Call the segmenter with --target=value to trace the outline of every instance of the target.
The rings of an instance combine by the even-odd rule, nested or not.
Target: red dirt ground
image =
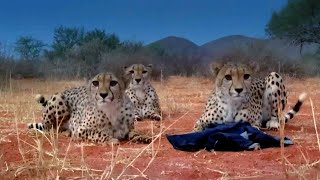
[[[320,178],[320,157],[310,103],[308,98],[301,110],[294,119],[285,126],[285,135],[293,140],[295,144],[284,148],[284,157],[288,160],[283,167],[282,163],[281,148],[271,148],[253,151],[229,152],[209,152],[204,150],[197,152],[184,152],[173,149],[164,135],[168,133],[183,133],[191,130],[195,121],[200,117],[205,104],[206,99],[212,88],[212,81],[189,78],[171,77],[164,88],[173,96],[180,96],[174,103],[190,103],[188,110],[182,112],[176,111],[170,111],[170,107],[164,108],[164,117],[163,122],[157,122],[145,121],[137,123],[137,129],[150,134],[152,129],[156,135],[161,129],[169,128],[162,134],[159,144],[159,139],[154,142],[152,146],[122,142],[119,148],[109,146],[85,144],[70,141],[69,137],[59,136],[58,145],[59,152],[58,156],[61,161],[66,155],[65,166],[61,172],[61,165],[55,169],[49,168],[49,164],[60,164],[51,160],[52,158],[47,155],[40,156],[47,160],[40,161],[39,154],[36,149],[35,134],[25,131],[25,123],[18,123],[16,128],[15,122],[1,122],[0,127],[1,136],[0,147],[0,157],[1,179],[32,179],[36,176],[41,179],[52,179],[58,175],[63,179],[70,177],[85,179],[98,178],[111,163],[115,167],[106,171],[111,173],[107,178],[132,179],[130,178],[145,179],[241,179],[245,178],[256,179],[294,179],[298,178],[315,179]],[[293,104],[300,92],[306,91],[313,100],[315,105],[315,115],[319,118],[320,94],[319,85],[312,85],[319,79],[301,80],[290,80],[293,85],[288,86],[289,92],[289,106]],[[196,88],[185,86],[184,81],[195,80],[199,81],[195,86],[203,86],[204,95],[199,95],[199,92],[190,91]],[[40,136],[44,143],[43,148],[48,152],[52,152],[52,148],[48,141]],[[0,117],[15,115],[2,112]],[[320,122],[317,118],[318,132],[320,132]],[[267,131],[271,134],[279,135],[279,132]],[[38,162],[39,168],[33,168]],[[18,136],[20,140],[20,152],[18,141]],[[169,103],[162,100],[162,104]],[[41,166],[41,162],[48,163]],[[158,90],[159,85],[155,85]],[[137,156],[141,152],[141,156]],[[129,164],[128,168],[124,168]]]

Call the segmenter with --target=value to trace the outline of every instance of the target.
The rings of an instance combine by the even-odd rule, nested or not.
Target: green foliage
[[[23,36],[19,37],[15,44],[15,52],[19,54],[20,58],[24,60],[33,60],[38,59],[45,45],[42,41],[32,38],[34,37],[28,36]]]
[[[80,51],[86,51],[86,53],[94,54],[98,55],[106,51],[115,49],[119,46],[120,42],[119,38],[114,34],[107,34],[104,30],[96,29],[91,31],[85,32],[83,28],[72,27],[58,26],[54,31],[54,39],[52,47],[53,51],[45,53],[51,58],[55,56],[62,57],[66,55],[74,53],[76,51],[80,54],[85,54]]]
[[[113,50],[114,49],[115,49],[119,46],[120,42],[119,38],[118,37],[118,36],[113,33],[111,34],[109,34],[108,37],[107,44],[108,48]]]
[[[96,44],[96,48],[99,48],[95,50],[97,50],[101,52],[104,51],[113,50],[117,48],[119,46],[120,42],[119,38],[114,34],[108,34],[103,30],[96,29],[91,31],[86,32],[84,37],[82,41],[80,46],[87,46],[91,44]]]
[[[288,0],[288,4],[279,11],[278,12],[274,12],[271,18],[266,27],[266,32],[272,37],[283,38],[292,40],[292,42],[296,44],[311,43],[320,43],[320,0]]]
[[[86,32],[84,37],[83,39],[83,43],[98,42],[106,48],[110,50],[116,49],[119,46],[120,42],[119,38],[114,34],[107,34],[104,30],[96,29],[91,31]]]
[[[88,42],[96,40],[98,40],[102,41],[106,46],[108,39],[107,35],[104,30],[94,29],[94,30],[86,32],[84,38],[83,37],[83,42]]]
[[[52,48],[53,48],[56,55],[58,56],[62,56],[64,55],[72,49],[79,45],[82,41],[84,37],[84,30],[83,28],[71,27],[60,26],[54,29],[54,35]]]
[[[139,51],[143,49],[143,43],[141,42],[129,41],[125,41],[121,43],[120,44],[119,49],[124,52],[127,53],[134,53]]]

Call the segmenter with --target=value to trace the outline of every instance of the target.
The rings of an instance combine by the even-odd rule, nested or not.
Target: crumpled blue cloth
[[[280,137],[267,134],[265,132],[261,131],[256,128],[251,126],[249,122],[236,122],[238,123],[220,124],[212,124],[204,130],[199,132],[192,132],[184,134],[166,135],[168,140],[172,145],[176,149],[186,151],[197,151],[202,149],[218,151],[232,151],[253,150],[257,148],[280,147]],[[284,139],[284,144],[285,146],[293,144],[293,141],[286,137]]]

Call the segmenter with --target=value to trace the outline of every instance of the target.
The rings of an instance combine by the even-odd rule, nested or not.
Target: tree
[[[108,53],[112,50],[116,49],[119,46],[120,42],[119,38],[116,35],[107,33],[103,30],[97,29],[96,29],[89,31],[85,32],[82,39],[79,43],[79,46],[71,51],[70,50],[69,57],[70,57],[74,59],[80,64],[81,68],[81,73],[88,75],[95,73],[102,58],[103,54]]]
[[[120,42],[119,38],[114,34],[108,34],[103,30],[97,29],[95,29],[91,31],[86,32],[84,37],[83,40],[82,44],[94,42],[98,42],[99,43],[103,46],[109,50],[111,50],[115,49],[119,46]]]
[[[84,32],[83,28],[58,26],[60,27],[55,28],[54,33],[53,43],[52,47],[54,50],[56,55],[61,56],[65,55],[66,51],[67,52],[76,46],[79,46],[81,43],[84,37]]]
[[[119,46],[120,42],[120,41],[117,35],[113,33],[111,34],[109,34],[108,37],[107,45],[109,49],[113,49],[112,50],[117,48]]]
[[[139,51],[143,49],[143,43],[138,41],[139,42],[133,41],[128,40],[126,41],[125,41],[121,43],[120,44],[119,46],[121,51],[123,52],[130,53],[134,53]]]
[[[10,48],[9,47],[6,43],[0,42],[0,60],[3,59],[11,58],[12,56],[12,49]]]
[[[20,37],[19,37],[15,44],[15,48],[14,49],[19,55],[21,59],[26,60],[33,60],[39,57],[45,45],[42,41],[32,38],[34,37],[28,36],[22,36]]]
[[[267,34],[272,37],[275,37],[283,39],[287,39],[291,40],[295,44],[300,44],[300,53],[304,43],[320,43],[320,0],[288,0],[287,5],[277,12],[274,12],[270,20],[267,25],[266,30]]]

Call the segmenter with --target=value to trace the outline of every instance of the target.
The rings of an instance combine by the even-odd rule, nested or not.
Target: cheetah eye
[[[149,71],[142,71],[143,74],[147,73]]]
[[[92,81],[92,85],[96,87],[99,86],[99,81]]]
[[[246,80],[250,78],[250,75],[248,74],[244,74],[244,79]]]
[[[232,80],[232,76],[230,75],[225,75],[225,79],[229,81]]]
[[[116,81],[110,81],[110,86],[114,86],[118,84],[118,82]]]
[[[132,70],[128,71],[132,74],[135,72]]]

